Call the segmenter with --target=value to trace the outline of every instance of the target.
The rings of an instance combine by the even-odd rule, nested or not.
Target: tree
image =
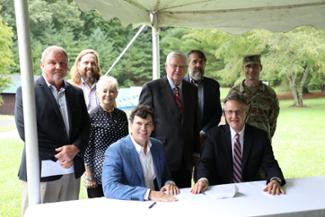
[[[207,58],[206,75],[215,79],[220,80],[220,77],[215,73],[219,70],[223,69],[224,65],[223,60],[216,57],[215,54],[215,50],[220,46],[222,39],[227,38],[229,34],[217,30],[201,29],[179,28],[167,28],[167,30],[161,34],[162,36],[161,43],[161,47],[163,51],[163,57],[165,58],[170,51],[179,50],[185,53],[185,54],[194,49],[202,50],[205,54]],[[160,62],[164,63],[165,59]]]
[[[9,79],[7,75],[9,74],[9,68],[14,65],[13,58],[13,54],[11,48],[12,48],[13,40],[12,42],[13,33],[10,27],[9,27],[3,22],[1,16],[0,18],[0,51],[1,49],[0,56],[0,92],[1,92],[7,87],[9,83]],[[0,99],[0,105],[2,102],[1,97]]]
[[[303,89],[308,86],[311,81],[315,84],[317,79],[325,77],[325,66],[324,62],[325,52],[325,31],[316,29],[311,27],[300,27],[288,32],[275,34],[274,37],[270,38],[267,45],[268,49],[265,60],[265,67],[268,72],[266,76],[270,78],[271,76],[276,79],[283,78],[282,81],[286,82],[291,91],[294,101],[294,106],[303,107]],[[323,79],[318,80],[318,84],[324,83]]]
[[[127,86],[142,85],[146,82],[151,79],[151,73],[152,69],[151,62],[151,43],[147,43],[151,35],[149,30],[145,28],[131,47],[130,47],[111,72],[113,76],[118,78],[119,81],[122,86]],[[120,53],[131,39],[137,31],[137,29],[133,29],[135,30],[130,31],[125,43],[119,52],[115,54],[114,61]]]
[[[324,30],[320,30],[310,27],[300,27],[286,33],[275,33],[265,30],[253,30],[240,35],[234,35],[228,34],[214,30],[193,30],[181,36],[178,43],[186,47],[186,42],[181,41],[189,41],[192,46],[201,48],[206,52],[215,54],[215,60],[219,60],[219,63],[223,63],[223,67],[216,70],[211,69],[214,78],[218,79],[223,86],[232,86],[234,83],[239,82],[243,79],[242,66],[242,56],[249,54],[262,54],[262,58],[263,70],[261,74],[261,79],[272,86],[277,86],[283,84],[291,91],[294,98],[294,106],[303,106],[303,90],[308,89],[311,85],[314,89],[316,85],[318,88],[324,84],[325,70],[324,71],[325,41]],[[207,66],[211,65],[215,68],[218,68],[210,61]],[[195,39],[193,40],[183,40],[185,39]]]
[[[164,64],[166,56],[171,50],[179,50],[185,53],[193,49],[199,49],[204,51],[208,60],[206,70],[207,75],[218,80],[221,85],[229,87],[243,79],[242,66],[242,59],[244,55],[258,53],[262,54],[263,71],[260,78],[273,86],[284,85],[291,90],[295,98],[296,105],[303,106],[301,89],[318,88],[324,84],[325,73],[324,58],[324,31],[308,27],[301,27],[287,33],[275,33],[265,30],[253,30],[240,35],[234,35],[211,29],[197,29],[162,27],[160,31],[160,61],[161,75],[164,75]],[[40,73],[39,66],[39,60],[42,50],[49,45],[55,44],[65,47],[70,57],[70,67],[79,52],[87,47],[97,50],[100,56],[103,73],[108,70],[120,53],[138,30],[129,25],[123,27],[118,19],[107,21],[96,11],[81,11],[73,0],[29,0],[29,7],[30,15],[32,56],[34,68],[34,73]],[[151,35],[151,29],[147,28],[141,34],[110,74],[117,78],[121,86],[140,85],[151,79],[152,66]],[[0,10],[2,18],[14,30],[12,50],[15,64],[8,68],[9,73],[19,72],[17,40],[15,34],[15,18],[12,0],[0,0]]]
[[[82,29],[83,22],[80,18],[80,11],[74,1],[62,0],[29,0],[30,31],[32,52],[33,68],[34,73],[39,73],[39,63],[41,51],[49,45],[57,44],[62,46],[68,41],[76,41],[78,31],[74,32],[77,29]],[[1,10],[1,14],[4,14],[4,18],[14,31],[14,43],[12,49],[14,56],[15,67],[11,68],[10,73],[16,73],[20,71],[18,61],[19,63],[18,47],[17,43],[16,30],[15,16],[14,12],[13,1],[9,0],[0,0],[3,6]],[[73,40],[69,40],[69,38],[61,40],[64,35],[68,35]],[[78,42],[75,42],[70,46],[73,47]]]
[[[114,43],[111,42],[111,39],[107,33],[106,33],[98,27],[97,27],[84,42],[79,42],[85,46],[82,49],[90,48],[95,50],[98,52],[100,60],[100,64],[102,69],[102,73],[105,74],[113,62],[115,57],[117,57],[117,53],[114,49]]]
[[[29,3],[30,20],[31,32],[35,39],[40,40],[44,44],[49,43],[45,40],[47,39],[46,34],[52,33],[53,34],[57,34],[62,33],[68,29],[69,33],[71,31],[75,38],[77,38],[78,33],[81,32],[84,24],[80,17],[81,12],[78,7],[74,1],[60,0],[47,1],[43,0],[31,0]]]

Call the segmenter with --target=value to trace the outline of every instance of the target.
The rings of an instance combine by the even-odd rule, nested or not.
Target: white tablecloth
[[[240,183],[236,185],[238,192],[233,198],[217,199],[220,190],[232,188],[234,184],[214,186],[209,189],[206,194],[194,195],[190,193],[190,189],[181,189],[181,193],[177,202],[159,202],[150,209],[148,208],[152,201],[140,202],[142,201],[126,201],[101,198],[62,202],[36,205],[28,208],[25,217],[70,217],[74,216],[83,217],[132,216],[162,216],[166,217],[171,216],[200,216],[204,217],[211,216],[215,217],[250,216],[256,216],[317,217],[325,217],[325,176],[294,179],[288,179],[285,187],[286,195],[274,196],[270,195],[262,190],[265,185],[264,181]]]

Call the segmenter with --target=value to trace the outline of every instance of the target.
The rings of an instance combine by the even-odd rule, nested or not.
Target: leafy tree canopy
[[[303,106],[302,95],[302,90],[311,89],[317,89],[324,84],[325,72],[324,60],[325,52],[324,44],[325,36],[324,30],[320,30],[310,27],[300,27],[286,33],[275,33],[265,30],[253,30],[240,35],[234,35],[212,29],[198,29],[165,27],[160,29],[160,60],[161,76],[165,75],[164,64],[166,56],[171,50],[179,50],[185,53],[193,49],[199,49],[204,51],[207,57],[206,75],[218,80],[221,85],[229,87],[243,79],[242,66],[242,56],[249,54],[262,54],[263,70],[261,74],[261,79],[266,80],[272,87],[278,86],[291,91],[295,97],[295,105]],[[42,50],[49,45],[56,44],[65,48],[69,52],[71,66],[79,52],[84,49],[89,48],[97,50],[100,56],[101,67],[104,75],[120,53],[137,31],[130,26],[123,27],[118,19],[107,21],[96,11],[81,11],[73,0],[29,0],[29,9],[30,15],[32,56],[35,74],[40,74],[39,60]],[[151,28],[147,27],[110,73],[118,79],[121,86],[142,85],[151,79],[152,73]],[[9,35],[9,39],[1,37],[7,44],[13,55],[1,60],[6,62],[10,59],[11,63],[2,66],[10,73],[19,72],[17,40],[15,33],[15,18],[12,0],[0,0],[0,10],[3,21],[13,29],[14,35]]]
[[[3,22],[1,16],[0,18],[0,68],[0,92],[1,92],[8,86],[9,80],[7,75],[8,75],[10,71],[10,67],[14,65],[13,58],[13,54],[11,48],[12,48],[13,40],[12,42],[13,33],[10,27],[8,26]],[[2,101],[0,98],[0,105]]]

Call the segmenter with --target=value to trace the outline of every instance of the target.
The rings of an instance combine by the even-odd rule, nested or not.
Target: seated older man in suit
[[[268,134],[264,131],[249,125],[245,124],[248,108],[246,97],[242,96],[237,93],[232,93],[225,98],[224,103],[224,112],[227,123],[228,124],[213,128],[208,132],[208,136],[203,149],[197,168],[196,180],[198,180],[192,189],[192,193],[196,194],[207,190],[208,185],[212,185],[261,180],[259,169],[261,167],[265,170],[267,177],[265,191],[273,195],[278,195],[285,192],[281,186],[285,184],[285,180],[281,170],[277,162],[274,157]]]
[[[108,148],[105,153],[102,177],[102,184],[105,197],[110,198],[129,200],[176,201],[175,195],[179,193],[179,189],[171,179],[167,164],[163,145],[158,140],[149,137],[154,129],[154,116],[152,111],[149,106],[143,105],[138,105],[133,111],[130,116],[130,135],[122,138]]]

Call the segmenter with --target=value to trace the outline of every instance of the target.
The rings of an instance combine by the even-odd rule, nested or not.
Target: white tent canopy
[[[115,17],[119,18],[124,25],[131,24],[136,26],[141,24],[150,25],[153,29],[152,33],[153,43],[153,79],[160,77],[159,76],[159,27],[166,26],[178,26],[198,28],[215,28],[232,33],[242,33],[249,30],[259,28],[267,29],[273,31],[288,31],[298,26],[309,25],[320,28],[325,28],[325,0],[75,0],[82,10],[90,10],[94,9],[100,12],[102,16],[109,20]]]
[[[97,9],[105,18],[110,19],[117,16],[123,24],[144,24],[152,26],[150,14],[156,15],[158,26],[181,26],[201,28],[215,28],[232,33],[240,33],[255,28],[263,28],[275,31],[287,31],[295,27],[303,25],[310,25],[323,28],[325,27],[325,1],[321,0],[225,0],[90,0],[75,0],[82,10]]]
[[[159,78],[159,27],[164,26],[180,26],[206,28],[215,28],[232,33],[241,33],[251,29],[259,28],[263,28],[275,31],[288,31],[295,27],[303,25],[311,25],[320,28],[325,28],[325,0],[76,0],[82,10],[97,9],[105,18],[110,19],[116,17],[120,19],[123,24],[132,24],[136,26],[142,24],[148,25],[152,27],[153,46],[153,78]],[[39,178],[38,151],[37,140],[35,106],[32,70],[31,51],[30,45],[27,0],[15,0],[15,8],[19,49],[21,74],[23,79],[22,85],[26,142],[28,184],[29,191],[34,193],[29,194],[29,200],[30,204],[39,203],[40,199],[39,190]]]

